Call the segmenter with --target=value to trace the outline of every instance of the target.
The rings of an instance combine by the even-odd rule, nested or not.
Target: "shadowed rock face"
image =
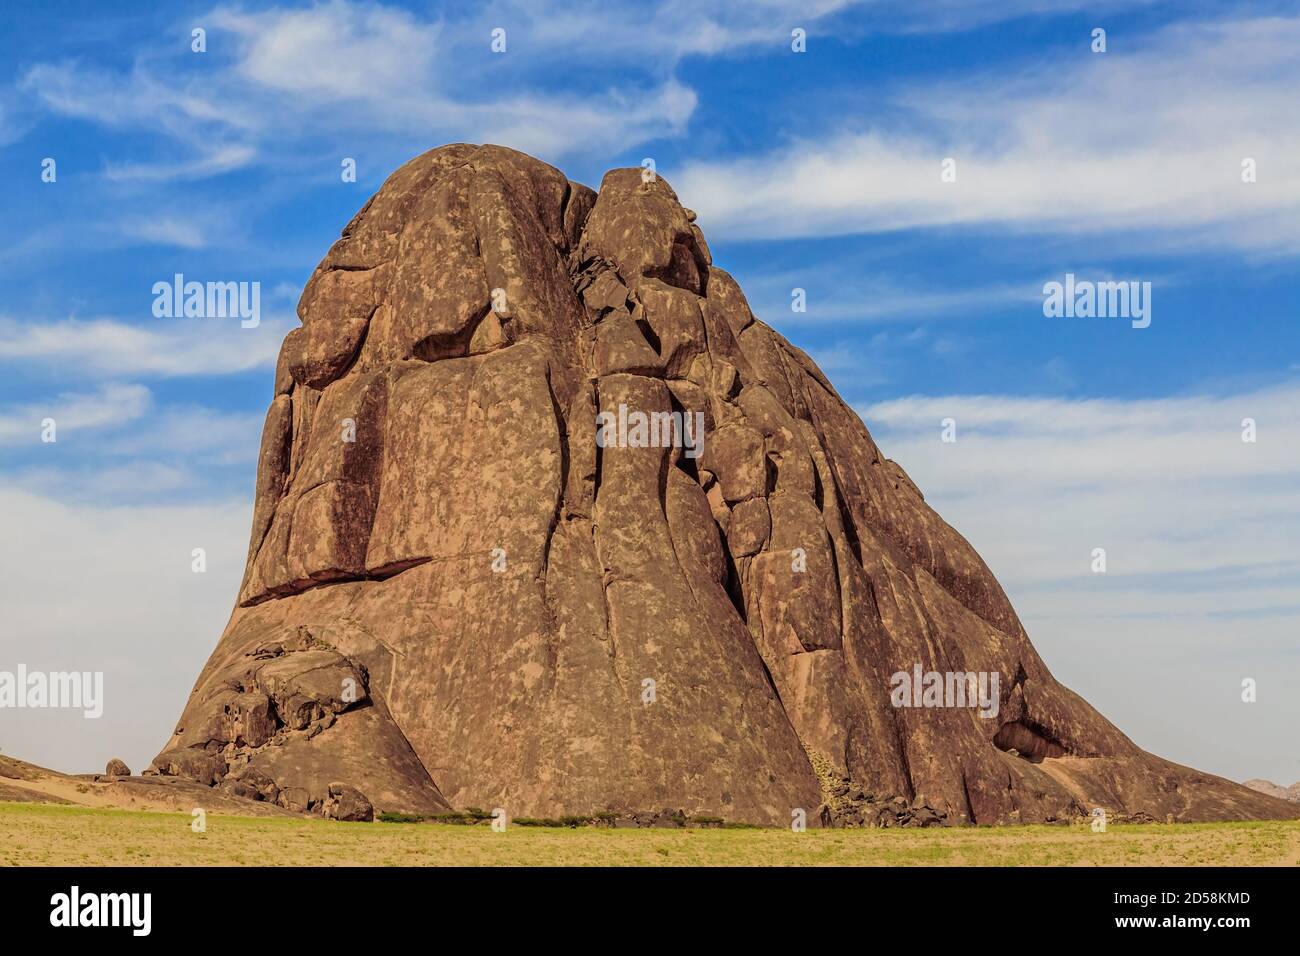
[[[347,227],[308,282],[298,309],[303,325],[285,338],[262,440],[252,538],[237,608],[154,769],[325,814],[343,787],[357,788],[378,810],[426,811],[471,806],[535,816],[675,808],[742,821],[786,825],[797,807],[812,821],[857,822],[880,805],[926,807],[924,817],[985,823],[1062,820],[1091,811],[1192,820],[1296,815],[1285,803],[1146,754],[1050,674],[983,560],[934,512],[807,356],[753,316],[735,280],[713,264],[702,233],[666,182],[625,168],[608,173],[597,194],[537,160],[501,147],[454,145],[430,151],[397,170]],[[891,676],[919,670],[997,675],[996,717],[967,706],[894,707]],[[655,439],[636,431],[636,411],[703,418],[703,451]],[[618,426],[597,442],[597,414],[631,423],[625,445]]]

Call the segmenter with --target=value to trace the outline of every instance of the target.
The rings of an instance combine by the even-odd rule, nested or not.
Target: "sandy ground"
[[[764,829],[691,830],[555,829],[512,827],[498,834],[486,826],[382,823],[353,824],[303,818],[263,818],[208,814],[205,833],[192,832],[190,814],[84,808],[60,805],[0,802],[0,865],[818,865],[1169,865],[1294,866],[1300,864],[1300,821],[1167,825],[1111,825],[1105,833],[1094,833],[1086,826],[896,830],[835,830],[798,833]]]

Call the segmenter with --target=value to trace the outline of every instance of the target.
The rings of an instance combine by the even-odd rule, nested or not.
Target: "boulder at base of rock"
[[[328,819],[353,822],[370,822],[374,820],[374,810],[369,800],[356,788],[340,783],[331,783],[328,787],[328,793],[323,806],[323,815]]]

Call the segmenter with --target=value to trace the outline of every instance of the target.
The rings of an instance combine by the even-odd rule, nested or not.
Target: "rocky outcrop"
[[[131,771],[124,761],[118,758],[112,758],[106,763],[105,775],[112,776],[123,776],[127,777],[131,776]]]
[[[138,777],[110,772],[103,774],[66,774],[0,755],[0,800],[106,808],[190,813],[197,808],[213,813],[247,816],[294,816],[291,811],[259,799],[247,799],[224,788],[212,788],[187,777],[152,775]]]
[[[513,818],[651,812],[668,805],[691,815],[786,826],[800,809],[810,822],[1040,822],[1080,817],[1094,808],[1189,820],[1286,816],[1287,804],[1146,754],[1050,674],[983,560],[931,508],[807,356],[753,316],[736,281],[713,263],[701,230],[665,181],[635,168],[610,171],[597,194],[537,160],[497,146],[452,145],[426,153],[398,169],[349,224],[308,281],[298,309],[303,325],[285,338],[261,443],[251,544],[236,610],[153,771],[235,789],[283,807],[333,814],[354,787],[377,809],[429,814],[450,806],[504,808]],[[896,674],[993,675],[991,715],[929,693],[895,699]]]
[[[343,775],[362,783],[386,807],[409,812],[431,812],[448,808],[389,712],[370,696],[368,669],[343,655],[306,625],[286,627],[281,640],[258,641],[223,663],[220,679],[205,684],[198,702],[193,700],[167,751],[155,758],[151,771],[165,775],[189,777],[244,799],[262,800],[298,812],[327,812],[335,795],[335,777]]]

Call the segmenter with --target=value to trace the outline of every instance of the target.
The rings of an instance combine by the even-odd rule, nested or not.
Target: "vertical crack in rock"
[[[593,191],[539,160],[502,147],[455,144],[426,152],[397,169],[349,223],[310,278],[280,356],[261,446],[247,565],[234,611],[152,772],[185,776],[296,810],[326,814],[504,806],[512,816],[681,811],[780,826],[800,807],[814,824],[881,826],[1054,821],[1103,805],[1113,814],[1195,819],[1296,817],[1297,807],[1145,753],[1047,671],[997,582],[972,547],[936,513],[808,357],[753,315],[737,282],[714,263],[701,228],[664,179],[616,168]],[[998,677],[997,713],[982,716],[966,703],[894,693],[899,676],[951,672]],[[594,439],[598,411],[624,417],[604,447]],[[704,421],[702,455],[687,455],[682,424]],[[656,416],[657,427],[623,431],[628,412]]]
[[[979,822],[976,817],[971,800],[965,772],[963,769],[961,778],[962,786],[962,790],[965,804],[966,822],[973,825]]]

